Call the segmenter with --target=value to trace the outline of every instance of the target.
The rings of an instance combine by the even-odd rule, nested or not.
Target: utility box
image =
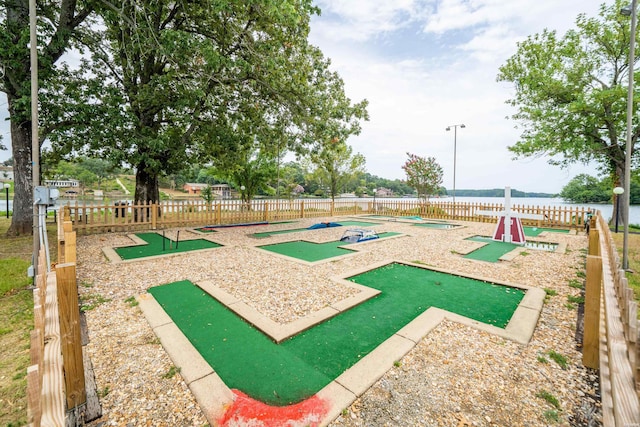
[[[34,204],[51,206],[55,205],[55,201],[59,198],[59,190],[56,188],[51,188],[43,186],[36,186],[34,189]]]

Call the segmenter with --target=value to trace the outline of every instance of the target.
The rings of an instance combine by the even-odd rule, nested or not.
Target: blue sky
[[[386,178],[405,178],[401,166],[407,158],[406,152],[435,157],[444,170],[444,185],[451,189],[453,184],[454,133],[444,131],[448,125],[464,123],[466,127],[457,131],[456,188],[501,188],[507,186],[524,191],[559,192],[568,181],[580,172],[597,175],[595,167],[577,165],[567,170],[548,165],[546,158],[514,160],[507,148],[519,139],[515,121],[504,119],[514,111],[504,103],[513,93],[508,84],[495,82],[499,67],[516,51],[516,43],[546,28],[563,33],[574,27],[576,17],[581,13],[596,17],[601,2],[577,0],[316,0],[323,13],[312,20],[311,42],[320,47],[344,79],[346,92],[354,100],[369,99],[370,121],[364,123],[361,135],[350,138],[349,145],[367,158],[367,172]]]
[[[506,186],[529,192],[559,192],[568,181],[580,172],[597,175],[595,167],[578,165],[565,169],[548,165],[545,158],[514,160],[507,148],[519,139],[515,121],[504,119],[514,111],[504,103],[513,93],[508,84],[496,82],[497,70],[516,50],[516,43],[546,28],[562,33],[573,27],[578,13],[596,16],[601,2],[591,0],[315,0],[323,14],[312,18],[310,40],[332,60],[332,67],[344,78],[346,91],[353,101],[369,99],[370,121],[364,123],[362,133],[347,142],[366,157],[368,173],[391,179],[405,179],[401,167],[410,152],[422,156],[433,156],[444,169],[444,185],[451,189],[453,184],[454,133],[444,131],[448,125],[464,123],[466,127],[457,131],[456,188],[501,188]],[[6,121],[6,98],[0,93],[0,132],[6,145],[10,143],[9,125]],[[10,157],[10,151],[0,151],[0,161]]]

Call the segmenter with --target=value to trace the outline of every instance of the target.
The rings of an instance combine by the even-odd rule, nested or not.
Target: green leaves
[[[439,189],[442,184],[443,176],[443,170],[434,157],[430,157],[424,158],[407,152],[408,159],[402,167],[407,176],[407,184],[416,189],[419,198],[423,198],[428,201],[430,195],[438,194]]]
[[[571,163],[596,161],[605,173],[623,176],[626,134],[626,102],[629,43],[629,21],[618,13],[624,2],[617,1],[610,5],[602,5],[598,18],[589,18],[580,14],[576,20],[576,28],[559,37],[554,31],[545,30],[518,44],[518,51],[499,70],[497,80],[514,84],[514,95],[506,102],[517,109],[511,118],[519,122],[519,127],[523,130],[519,141],[508,148],[517,158],[544,155],[549,157],[549,162],[563,166]],[[638,117],[634,114],[633,133],[634,145],[640,129]],[[632,156],[637,160],[635,149]]]

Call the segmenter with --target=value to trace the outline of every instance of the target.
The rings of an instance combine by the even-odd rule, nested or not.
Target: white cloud
[[[574,26],[575,19],[581,11],[595,17],[597,4],[585,5],[579,0],[515,0],[507,3],[502,0],[459,0],[387,2],[382,0],[354,1],[322,0],[319,4],[327,13],[312,21],[311,41],[332,58],[334,67],[344,79],[347,93],[353,100],[368,99],[371,120],[363,125],[363,133],[349,141],[356,151],[365,155],[369,173],[388,178],[405,178],[401,166],[406,159],[406,152],[435,157],[444,169],[446,186],[451,188],[453,171],[453,132],[445,132],[446,125],[465,123],[466,129],[459,129],[457,141],[456,188],[490,188],[510,186],[519,190],[557,192],[576,174],[586,172],[596,175],[594,167],[576,166],[567,171],[547,165],[547,159],[527,159],[514,161],[507,147],[516,143],[520,135],[515,122],[504,119],[514,112],[504,103],[512,95],[507,85],[495,82],[498,69],[515,50],[517,42],[545,28],[555,29],[561,33]],[[381,45],[380,34],[384,34],[385,45]],[[418,29],[413,36],[407,29]]]

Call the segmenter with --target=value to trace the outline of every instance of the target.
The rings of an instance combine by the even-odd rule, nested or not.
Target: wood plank
[[[598,256],[588,255],[586,266],[586,283],[584,313],[583,357],[583,362],[584,366],[594,369],[598,369],[599,365],[599,330],[601,289],[602,281],[602,259]]]
[[[84,372],[82,352],[78,297],[76,277],[76,265],[72,263],[65,263],[57,266],[56,270],[57,290],[60,315],[61,346],[64,363],[66,399],[68,409],[74,408],[86,402],[86,396]]]

